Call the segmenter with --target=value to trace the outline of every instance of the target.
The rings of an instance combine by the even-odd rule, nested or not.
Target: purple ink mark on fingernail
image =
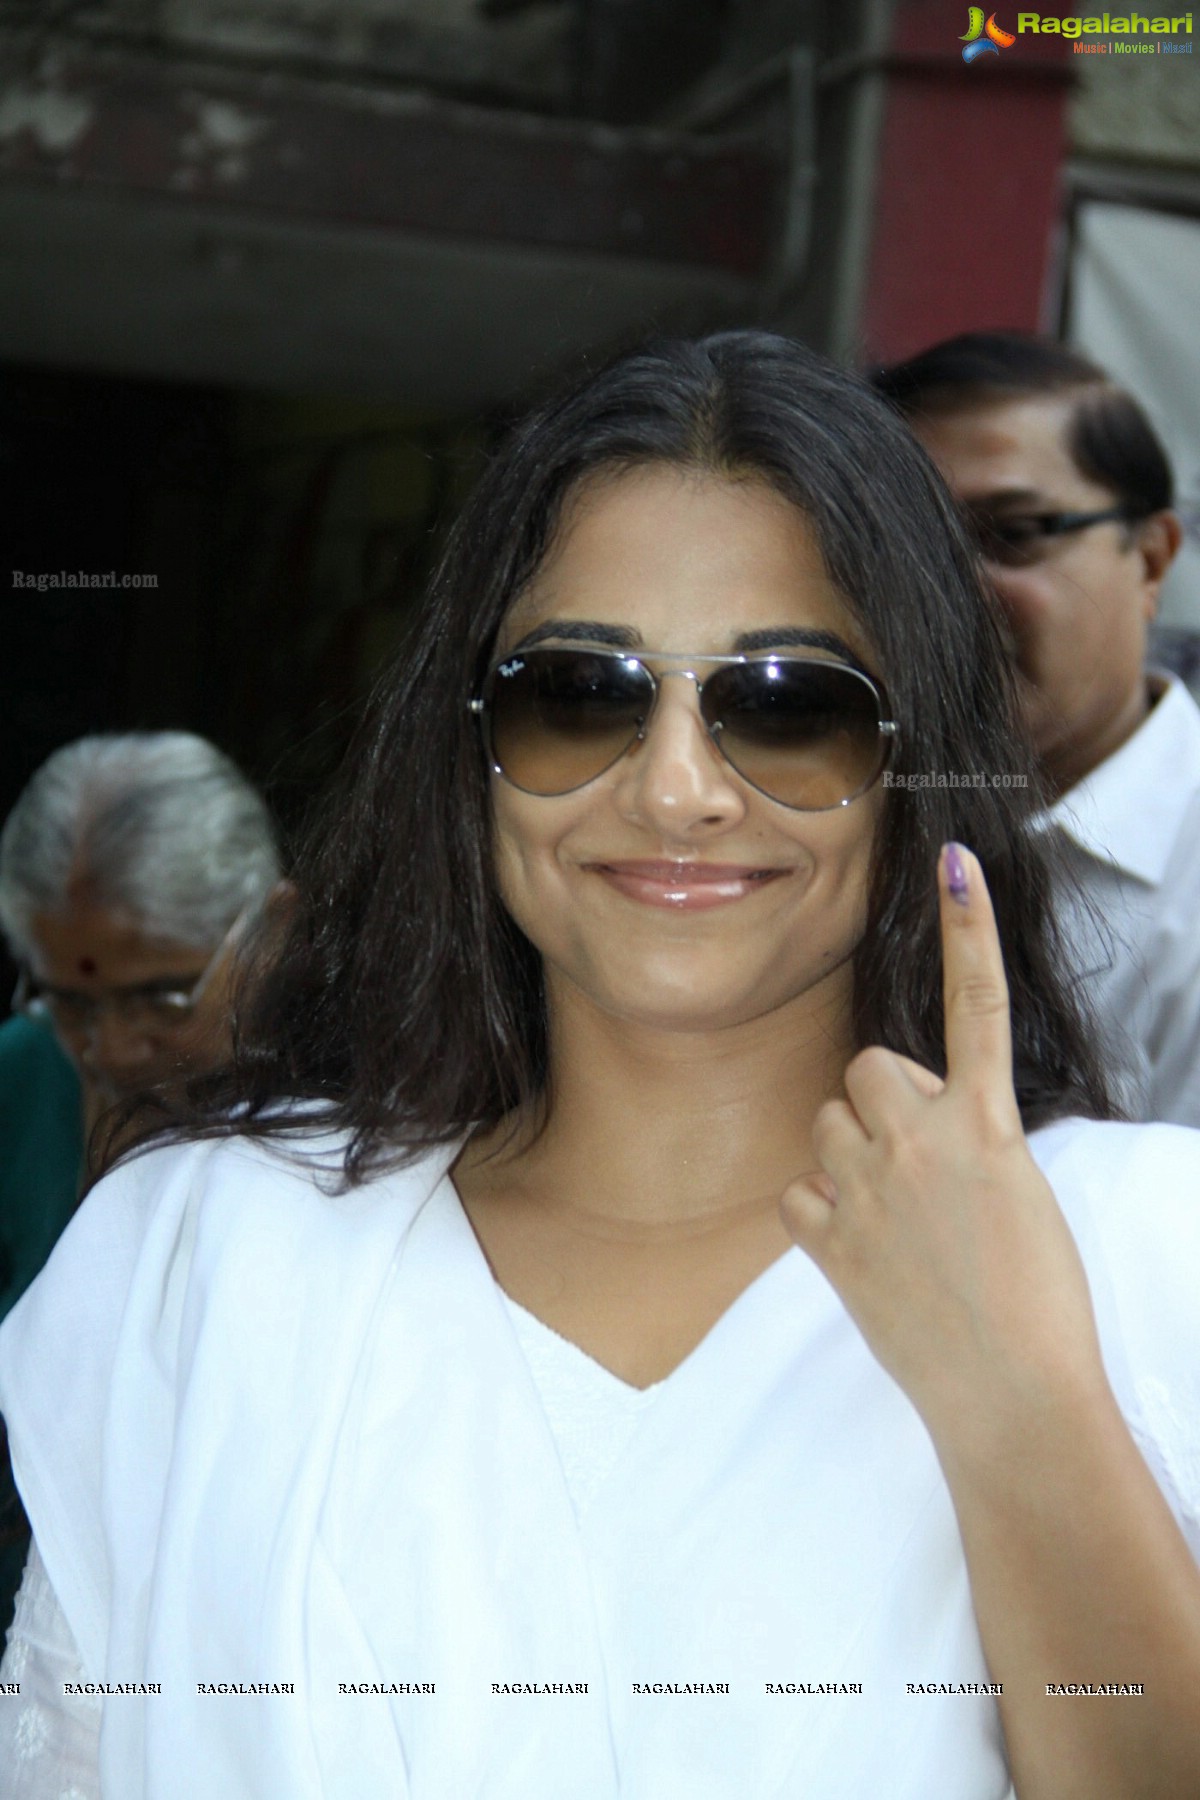
[[[951,841],[946,847],[946,867],[947,887],[951,897],[959,904],[965,906],[969,903],[969,885],[963,846]]]

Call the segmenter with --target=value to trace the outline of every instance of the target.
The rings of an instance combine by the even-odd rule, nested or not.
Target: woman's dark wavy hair
[[[298,905],[285,943],[243,1014],[235,1064],[210,1083],[184,1129],[272,1135],[334,1125],[349,1134],[344,1171],[348,1182],[538,1103],[547,1082],[547,1027],[540,957],[505,912],[494,880],[489,775],[470,703],[488,666],[502,620],[544,559],[568,494],[592,475],[659,465],[765,481],[802,511],[815,529],[832,575],[873,648],[900,727],[895,774],[1032,774],[999,628],[945,489],[901,421],[869,388],[794,342],[761,332],[733,331],[694,341],[664,341],[620,358],[521,422],[494,456],[447,543],[413,641],[379,684],[360,733],[298,865]],[[875,849],[867,928],[854,960],[854,1033],[858,1044],[879,1043],[944,1071],[939,923],[934,871],[940,845],[953,837],[975,848],[988,874],[1012,993],[1016,1092],[1028,1125],[1065,1113],[1104,1116],[1111,1110],[1086,1028],[1064,983],[1049,907],[1049,871],[1029,822],[1034,787],[889,788]]]

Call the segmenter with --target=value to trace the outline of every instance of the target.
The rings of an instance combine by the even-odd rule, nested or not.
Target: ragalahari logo
[[[985,19],[982,7],[970,6],[968,10],[969,28],[960,40],[964,45],[962,53],[964,61],[969,64],[985,53],[998,54],[1000,49],[1011,47],[1016,40],[1014,35],[1002,29],[997,23],[994,12]]]

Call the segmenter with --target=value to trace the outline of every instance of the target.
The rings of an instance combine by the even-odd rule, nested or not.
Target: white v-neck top
[[[581,1518],[592,1498],[619,1461],[643,1414],[654,1404],[664,1384],[659,1382],[643,1390],[629,1385],[505,1294],[506,1307],[546,1415],[576,1513]]]
[[[330,1191],[338,1141],[293,1156],[239,1140],[156,1150],[118,1169],[87,1197],[44,1271],[0,1329],[0,1391],[18,1483],[55,1599],[88,1680],[106,1683],[96,1774],[101,1800],[447,1800],[733,1800],[1004,1800],[1010,1786],[953,1507],[928,1433],[811,1261],[792,1249],[754,1280],[685,1361],[649,1395],[635,1394],[503,1299],[448,1176],[454,1148],[343,1196]],[[1200,1549],[1200,1133],[1065,1120],[1029,1140],[1081,1249],[1113,1394],[1191,1546]],[[30,1785],[35,1769],[62,1768],[72,1722],[27,1693],[0,1701],[0,1792],[60,1800],[69,1789]],[[1140,1672],[1105,1669],[1061,1678],[1138,1681]],[[599,1452],[575,1428],[597,1406]]]

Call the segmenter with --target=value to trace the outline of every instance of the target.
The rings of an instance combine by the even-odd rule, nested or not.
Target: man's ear
[[[1145,598],[1145,615],[1148,621],[1154,618],[1162,585],[1180,549],[1183,539],[1182,523],[1175,511],[1163,510],[1138,523],[1134,529],[1133,547],[1141,559]]]

